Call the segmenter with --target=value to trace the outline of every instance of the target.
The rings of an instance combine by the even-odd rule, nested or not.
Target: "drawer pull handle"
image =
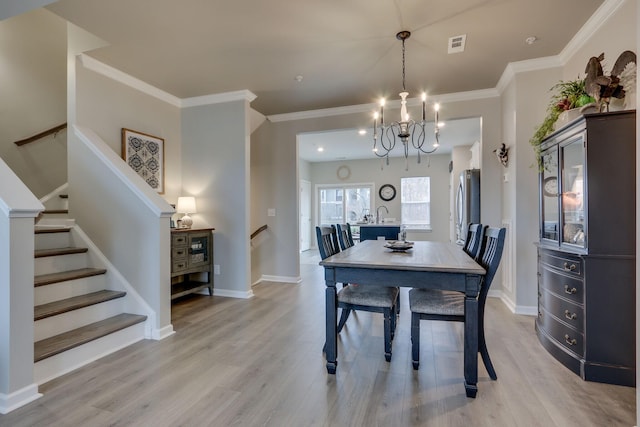
[[[567,334],[565,334],[564,339],[565,337],[565,341],[568,345],[573,346],[577,345],[577,340],[574,338],[569,338],[571,337]]]
[[[577,290],[574,286],[573,288],[569,288],[569,287],[570,286],[565,284],[564,289],[565,293],[570,295],[578,293],[577,292]]]
[[[568,262],[564,262],[564,264],[563,266],[565,271],[575,271],[577,267],[575,263],[573,263],[569,264]]]
[[[564,314],[566,319],[570,320],[574,320],[577,318],[577,314],[576,313],[572,313],[568,310],[565,310]]]

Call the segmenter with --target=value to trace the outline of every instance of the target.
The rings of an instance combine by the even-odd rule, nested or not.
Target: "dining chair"
[[[477,224],[471,223],[468,227],[467,235],[463,249],[468,255],[475,259],[479,253],[479,250],[481,246],[481,241],[483,234],[484,229],[482,224],[478,223]]]
[[[336,224],[337,230],[339,243],[342,250],[344,250],[350,247],[354,246],[354,242],[351,231],[351,227],[349,223],[344,224]]]
[[[339,322],[337,326],[337,333],[340,333],[346,322],[351,311],[356,310],[380,313],[384,314],[384,338],[385,358],[388,363],[391,359],[392,353],[392,342],[395,332],[397,311],[396,304],[399,298],[399,289],[395,287],[371,286],[362,286],[355,284],[343,284],[343,286],[337,293],[338,308],[342,310]],[[316,227],[316,235],[321,258],[324,259],[340,252],[338,242],[336,226],[330,226]]]
[[[355,245],[351,231],[351,227],[349,223],[345,224],[336,224],[338,234],[338,238],[340,245],[341,249],[344,250]],[[340,324],[344,325],[350,314],[350,311],[345,312],[343,311]],[[399,295],[396,303],[396,315],[400,315],[401,303],[401,299]],[[399,293],[401,291],[397,288]]]
[[[410,290],[409,297],[411,316],[411,326],[412,358],[413,368],[417,370],[419,366],[420,328],[420,320],[436,320],[465,322],[464,304],[465,296],[462,292],[431,289],[419,289],[415,288]],[[482,246],[477,261],[487,272],[482,276],[478,298],[478,350],[491,379],[496,380],[497,376],[488,353],[484,331],[484,315],[486,298],[500,261],[503,250],[506,232],[506,228],[485,227]]]

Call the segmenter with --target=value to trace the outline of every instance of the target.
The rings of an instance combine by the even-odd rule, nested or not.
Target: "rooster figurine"
[[[588,62],[585,71],[586,75],[585,82],[585,88],[587,93],[595,99],[600,111],[604,109],[608,111],[611,98],[616,98],[621,99],[625,97],[625,91],[620,83],[620,76],[629,64],[636,64],[636,53],[626,50],[619,56],[614,65],[609,76],[604,75],[601,63],[604,59],[604,52],[597,57],[591,57]]]
[[[499,160],[504,167],[507,167],[508,161],[508,149],[504,143],[502,143],[499,149],[493,150]]]

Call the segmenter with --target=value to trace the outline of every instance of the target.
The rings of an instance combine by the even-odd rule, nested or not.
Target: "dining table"
[[[461,246],[454,243],[429,241],[415,241],[409,250],[395,250],[390,248],[389,241],[381,240],[366,240],[322,260],[319,264],[324,267],[326,306],[326,367],[329,374],[335,374],[338,365],[337,328],[337,283],[356,283],[361,286],[369,285],[449,290],[464,293],[465,297],[464,348],[464,384],[467,397],[475,398],[477,393],[478,361],[478,296],[482,277],[486,270],[464,251]]]

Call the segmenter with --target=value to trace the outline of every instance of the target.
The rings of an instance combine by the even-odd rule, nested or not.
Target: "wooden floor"
[[[491,381],[480,361],[478,398],[466,399],[462,371],[462,324],[422,321],[421,370],[412,370],[410,356],[410,320],[406,288],[402,294],[402,309],[390,364],[384,361],[382,315],[359,313],[350,319],[339,337],[339,362],[337,375],[327,375],[322,350],[324,338],[324,285],[316,257],[306,255],[301,266],[302,284],[263,283],[254,287],[255,297],[249,300],[193,295],[174,301],[173,310],[174,335],[162,341],[144,341],[39,387],[44,397],[9,414],[0,416],[0,426],[377,426],[635,426],[635,388],[585,382],[558,363],[540,345],[534,333],[534,318],[514,315],[499,300],[489,298],[487,312],[487,340],[499,380]]]

